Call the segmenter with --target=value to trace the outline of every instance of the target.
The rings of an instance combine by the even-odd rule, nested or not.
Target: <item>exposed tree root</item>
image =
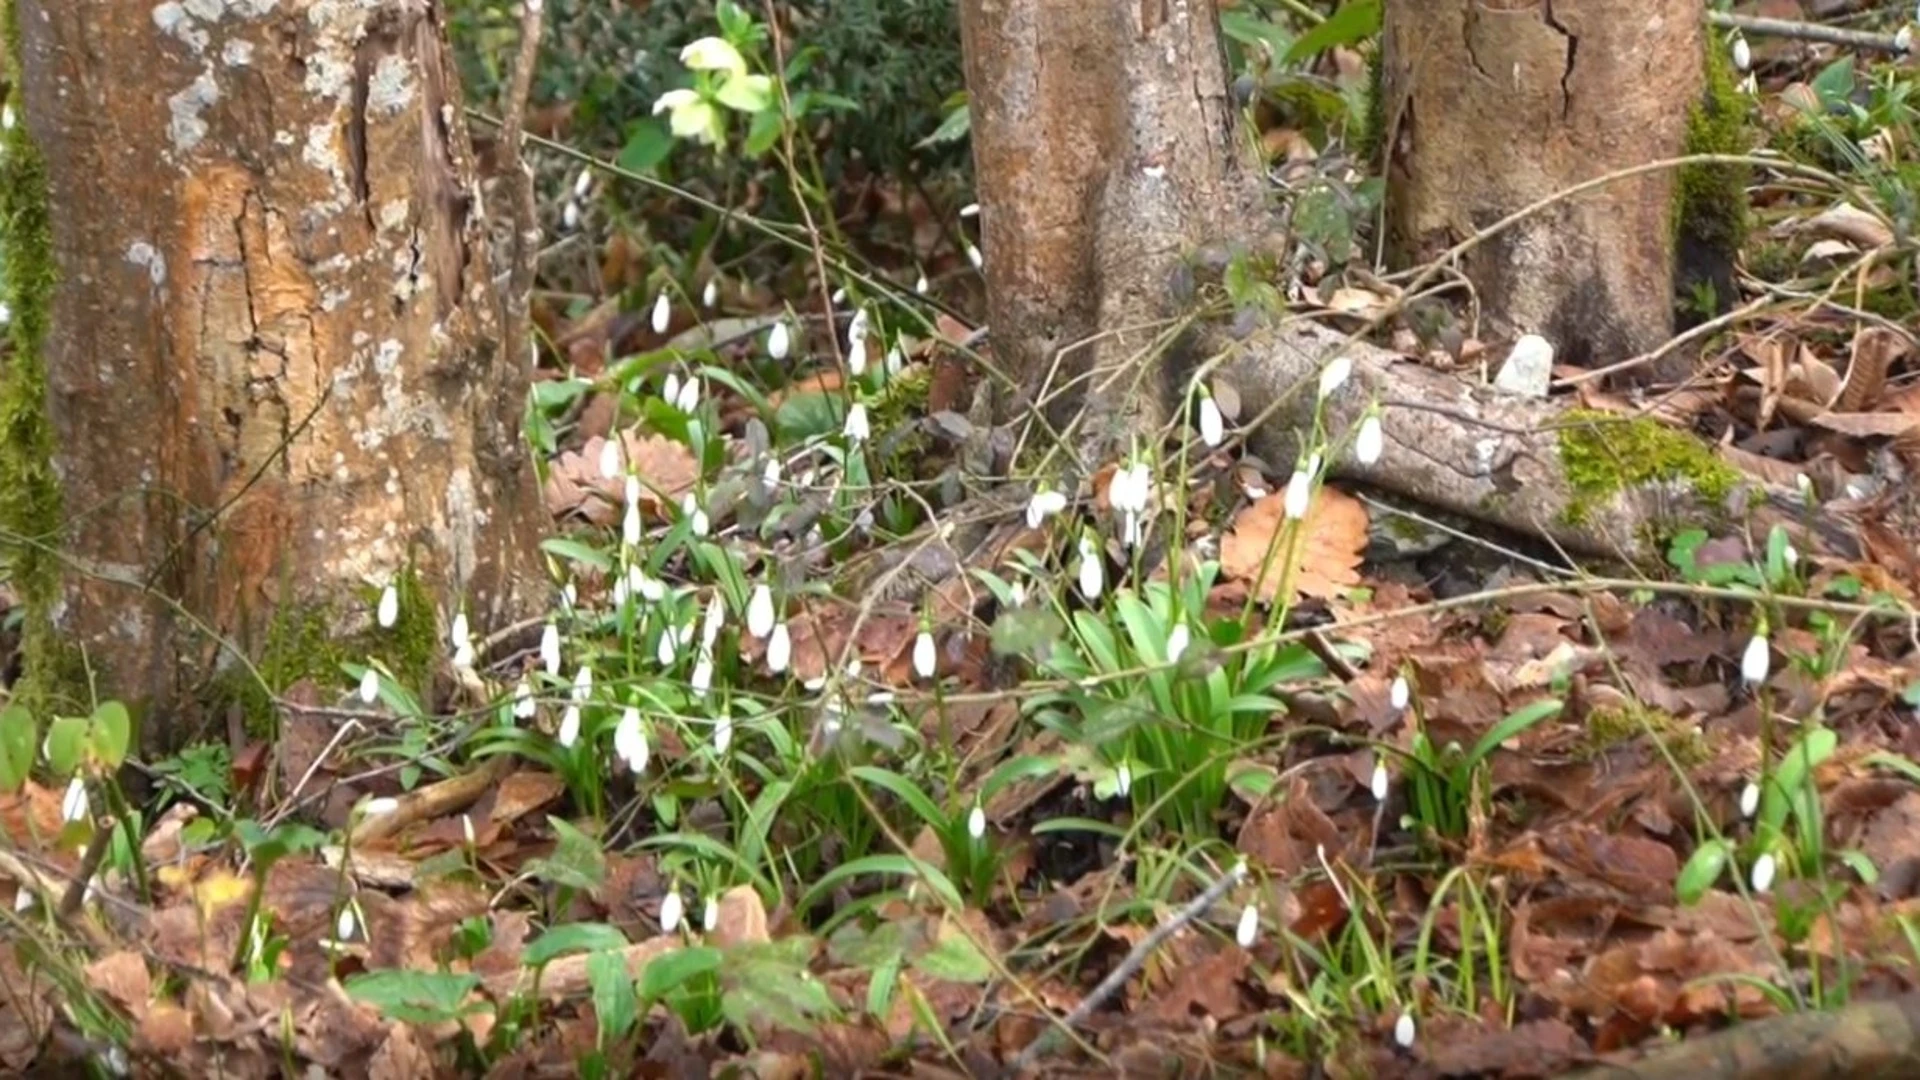
[[[1910,994],[1891,1000],[1861,1002],[1836,1011],[1789,1014],[1750,1023],[1674,1045],[1635,1062],[1597,1066],[1568,1075],[1565,1080],[1839,1080],[1920,1076],[1920,995]]]

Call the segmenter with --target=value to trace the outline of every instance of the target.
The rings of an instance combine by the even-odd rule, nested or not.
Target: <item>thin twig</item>
[[[1894,35],[1854,30],[1812,23],[1718,12],[1709,12],[1710,25],[1727,29],[1733,29],[1758,37],[1775,37],[1901,55],[1909,51]]]
[[[502,342],[516,371],[531,372],[534,360],[530,319],[530,302],[540,241],[532,171],[524,155],[525,120],[543,25],[544,0],[523,0],[521,36],[505,103],[500,146],[510,225],[512,230],[506,290],[502,305]]]
[[[1169,937],[1200,916],[1246,876],[1245,863],[1238,863],[1199,895],[1136,944],[1110,974],[1061,1021],[1057,1028],[1050,1028],[1028,1045],[1012,1063],[1008,1071],[1015,1076],[1033,1065],[1036,1059],[1054,1043],[1058,1028],[1072,1029],[1081,1024],[1117,992],[1144,964],[1153,951]]]

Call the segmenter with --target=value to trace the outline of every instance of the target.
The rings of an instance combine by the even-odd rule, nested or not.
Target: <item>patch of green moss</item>
[[[1615,747],[1645,735],[1650,735],[1683,767],[1697,766],[1711,759],[1713,753],[1711,745],[1697,725],[1686,722],[1666,712],[1637,703],[1630,703],[1617,708],[1594,709],[1587,718],[1585,748],[1590,755],[1597,756]]]
[[[1748,228],[1748,204],[1746,189],[1750,169],[1737,165],[1695,164],[1682,167],[1677,176],[1676,228],[1713,248],[1731,254],[1744,244]],[[1741,154],[1747,151],[1746,100],[1739,88],[1727,51],[1709,34],[1705,49],[1704,69],[1705,83],[1701,99],[1690,106],[1685,151],[1689,154]]]
[[[1593,508],[1623,490],[1656,483],[1684,483],[1708,502],[1722,502],[1739,481],[1739,472],[1724,463],[1702,442],[1647,418],[1625,419],[1598,411],[1574,410],[1567,415],[1567,425],[1560,430],[1559,447],[1562,467],[1573,493],[1565,514],[1569,525],[1584,522]]]
[[[23,640],[24,675],[14,690],[15,699],[36,712],[89,708],[84,665],[76,649],[55,632],[50,614],[60,595],[62,569],[56,554],[62,539],[62,496],[52,467],[54,443],[47,411],[47,388],[42,349],[49,330],[51,301],[56,280],[45,160],[22,119],[0,135],[0,293],[12,316],[6,330],[12,348],[0,364],[0,545],[0,557],[24,609]],[[20,115],[20,42],[16,5],[6,2],[0,20],[4,28],[4,60],[15,113]]]
[[[1386,114],[1383,91],[1384,79],[1384,45],[1377,42],[1368,55],[1367,99],[1365,103],[1364,122],[1353,141],[1359,160],[1373,167],[1378,175],[1384,175],[1387,170],[1381,156],[1385,138]]]

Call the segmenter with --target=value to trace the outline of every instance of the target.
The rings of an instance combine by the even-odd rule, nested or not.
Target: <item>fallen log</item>
[[[1662,1049],[1636,1061],[1595,1066],[1563,1076],[1561,1080],[1866,1080],[1920,1075],[1920,994],[1909,994],[1896,999],[1861,1002],[1830,1012],[1794,1013],[1748,1023]]]

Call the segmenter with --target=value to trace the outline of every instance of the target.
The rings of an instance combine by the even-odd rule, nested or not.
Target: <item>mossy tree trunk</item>
[[[1165,318],[1175,314],[1173,277],[1196,248],[1242,232],[1251,213],[1246,171],[1233,141],[1235,121],[1214,3],[1060,3],[1043,0],[961,0],[960,13],[994,358],[1011,383],[1000,387],[995,410],[1001,420],[1017,418],[1039,404],[1057,429],[1091,415],[1076,443],[1094,453],[1125,451],[1128,439],[1152,432],[1166,416],[1175,387],[1160,359]]]
[[[10,358],[8,423],[43,417],[52,471],[17,460],[6,471],[38,484],[38,499],[9,498],[9,530],[44,541],[29,565],[30,680],[57,699],[83,690],[55,679],[83,657],[102,693],[148,707],[147,745],[163,744],[230,658],[218,653],[221,638],[256,656],[289,625],[302,627],[302,653],[274,670],[337,679],[338,653],[314,645],[313,630],[358,649],[405,648],[416,665],[420,644],[372,632],[372,598],[389,582],[406,586],[408,626],[442,626],[463,606],[478,634],[526,614],[542,599],[535,551],[542,519],[532,464],[518,435],[528,373],[498,343],[497,306],[470,151],[438,4],[419,0],[231,0],[225,3],[128,4],[106,0],[14,0],[12,54],[25,147],[44,160],[45,192],[8,191],[10,206],[43,197],[50,213],[46,335]],[[32,279],[33,268],[9,266],[12,280]]]
[[[1380,115],[1388,173],[1389,250],[1401,265],[1420,263],[1514,211],[1586,180],[1687,153],[1690,116],[1703,87],[1704,26],[1698,0],[1388,0],[1384,14]],[[1474,285],[1492,337],[1537,333],[1555,344],[1560,359],[1576,365],[1614,363],[1654,349],[1674,330],[1677,173],[1663,169],[1625,179],[1562,202],[1504,231],[1467,255],[1462,269]],[[1684,377],[1685,359],[1677,356],[1658,374]]]

